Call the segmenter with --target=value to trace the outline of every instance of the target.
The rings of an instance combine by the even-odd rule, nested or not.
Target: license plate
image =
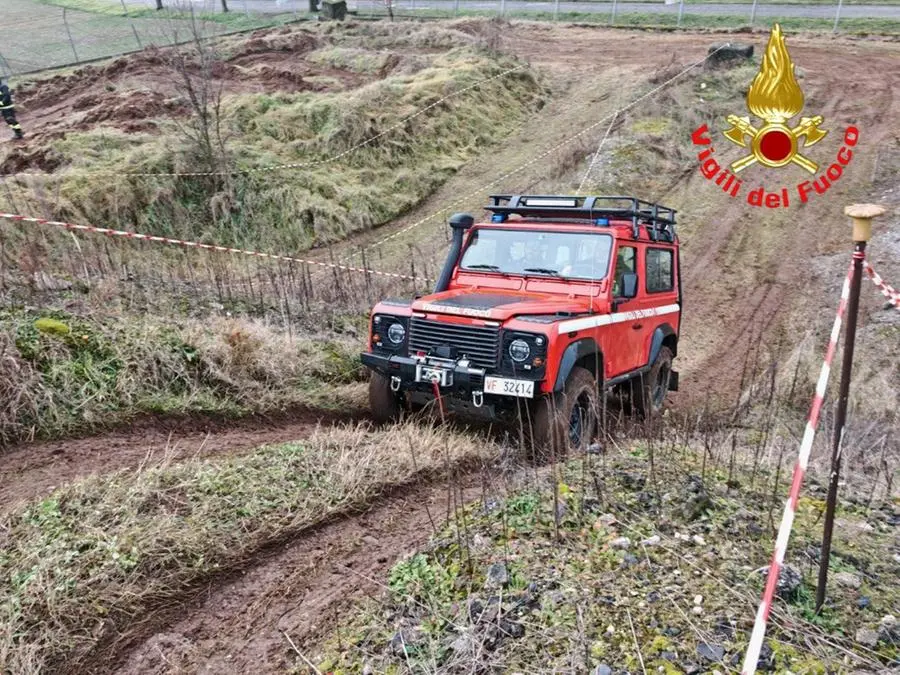
[[[534,382],[532,381],[502,378],[487,376],[484,381],[484,393],[531,398],[534,396]]]

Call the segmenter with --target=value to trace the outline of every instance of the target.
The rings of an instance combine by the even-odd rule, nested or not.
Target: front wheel
[[[633,412],[644,420],[659,414],[662,410],[669,387],[672,371],[672,364],[673,356],[669,347],[662,346],[648,373],[632,380],[632,394]]]
[[[371,411],[374,419],[380,423],[397,421],[400,417],[403,410],[402,400],[399,394],[394,392],[390,388],[390,382],[389,378],[377,372],[373,371],[370,378],[369,387],[369,399]]]
[[[579,451],[585,449],[595,436],[598,428],[599,399],[597,381],[589,371],[580,367],[575,367],[569,375],[562,392],[554,392],[546,395],[537,401],[532,426],[532,437],[536,461],[563,457],[570,451]]]

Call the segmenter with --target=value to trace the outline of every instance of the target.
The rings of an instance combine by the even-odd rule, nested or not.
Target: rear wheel
[[[662,346],[649,372],[642,376],[634,379],[632,383],[632,395],[633,413],[645,419],[658,414],[662,411],[669,386],[672,370],[673,355],[669,347]]]
[[[579,451],[585,449],[594,437],[598,427],[598,392],[597,381],[589,371],[580,367],[575,367],[570,374],[562,391],[546,395],[536,402],[535,411],[532,423],[532,437],[535,459],[539,461],[555,457],[562,458],[570,451]]]
[[[389,378],[377,372],[373,371],[370,378],[369,387],[369,399],[371,411],[374,419],[380,423],[395,421],[399,419],[403,410],[403,401],[399,394],[391,391]]]

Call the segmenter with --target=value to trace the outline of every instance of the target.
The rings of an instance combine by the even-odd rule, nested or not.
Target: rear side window
[[[648,248],[646,252],[646,290],[651,293],[658,292],[670,291],[674,288],[673,265],[673,251],[669,249]]]

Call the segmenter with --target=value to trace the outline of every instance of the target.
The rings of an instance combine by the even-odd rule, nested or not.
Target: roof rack
[[[484,209],[494,214],[493,222],[504,222],[511,213],[533,218],[589,220],[597,225],[609,225],[610,219],[631,219],[633,238],[639,239],[639,225],[645,224],[651,240],[673,242],[675,238],[676,210],[629,196],[581,196],[559,195],[490,195],[491,203]]]

